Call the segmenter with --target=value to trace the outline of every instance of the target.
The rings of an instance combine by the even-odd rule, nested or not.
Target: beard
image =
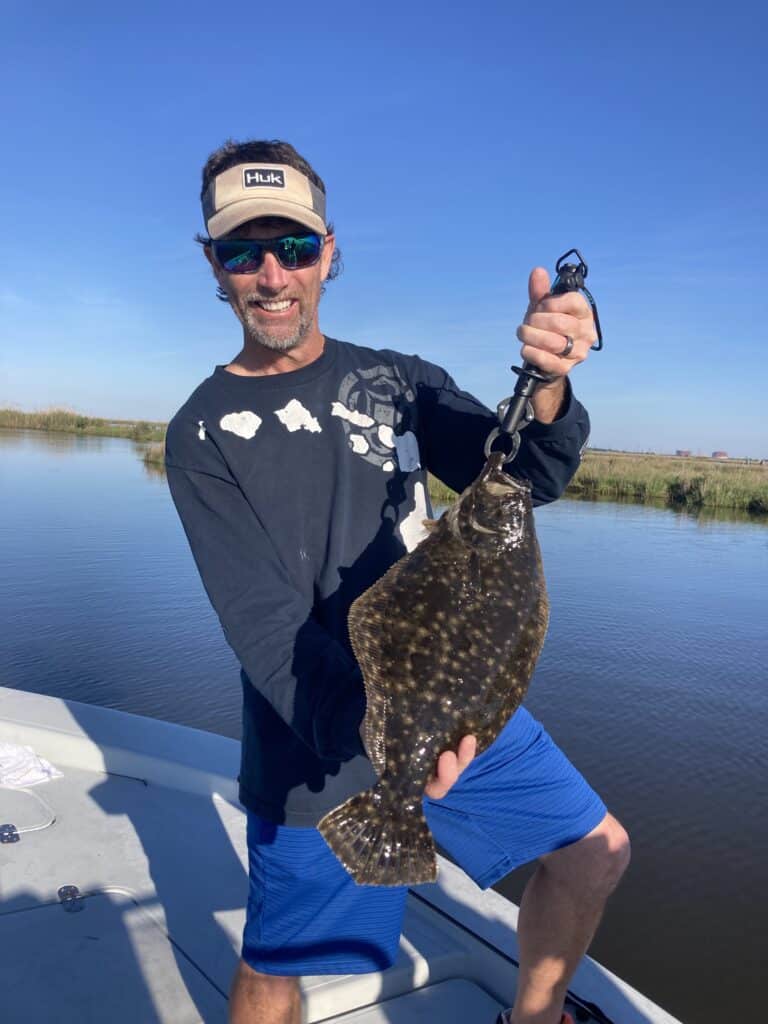
[[[300,304],[298,320],[294,328],[287,334],[285,327],[276,326],[272,328],[258,321],[251,303],[257,300],[256,296],[249,296],[243,301],[243,305],[240,311],[240,316],[248,341],[278,352],[287,352],[300,345],[309,333],[312,327],[314,316]]]

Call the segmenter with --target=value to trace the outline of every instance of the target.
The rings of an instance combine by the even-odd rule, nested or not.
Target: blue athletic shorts
[[[392,966],[398,948],[407,888],[358,885],[350,877],[316,829],[273,825],[248,811],[249,894],[241,957],[257,972],[290,976],[373,972]],[[482,888],[488,888],[515,868],[582,838],[599,824],[607,812],[604,804],[531,715],[521,707],[490,747],[470,764],[443,800],[424,799],[425,814],[437,844]]]

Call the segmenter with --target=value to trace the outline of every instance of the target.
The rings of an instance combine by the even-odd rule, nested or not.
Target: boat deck
[[[63,777],[21,791],[0,786],[0,823],[13,824],[19,839],[0,844],[0,984],[3,1020],[74,1022],[110,1020],[111,1024],[213,1024],[226,1021],[228,988],[239,954],[248,888],[244,815],[234,787],[240,745],[226,738],[120,712],[0,688],[0,740],[30,746],[63,772]],[[493,1024],[499,1009],[513,1001],[516,973],[516,908],[494,892],[483,893],[453,865],[441,859],[439,881],[410,893],[397,963],[384,973],[302,978],[306,1020],[375,1024],[407,1024],[423,1019]],[[571,988],[599,1004],[615,1024],[675,1024],[674,1019],[586,957]]]

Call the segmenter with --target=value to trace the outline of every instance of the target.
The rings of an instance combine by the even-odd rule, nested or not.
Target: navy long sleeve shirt
[[[197,388],[168,425],[165,461],[170,489],[208,595],[241,666],[244,699],[240,797],[244,805],[272,822],[311,827],[330,809],[375,782],[375,776],[357,731],[365,708],[364,685],[346,632],[349,605],[424,536],[423,520],[431,514],[427,489],[427,470],[458,492],[472,482],[484,463],[484,439],[497,422],[495,414],[457,387],[446,371],[415,356],[370,349],[326,338],[323,354],[311,364],[290,373],[250,377],[233,374],[220,366]],[[555,424],[532,423],[525,429],[513,472],[530,480],[536,505],[557,499],[574,473],[589,430],[588,416],[568,390],[567,406]]]

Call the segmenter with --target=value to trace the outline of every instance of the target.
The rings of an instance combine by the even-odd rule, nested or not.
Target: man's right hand
[[[436,774],[430,778],[425,788],[425,794],[432,799],[441,799],[446,795],[464,770],[476,756],[477,742],[475,736],[465,736],[460,742],[457,752],[445,751],[440,755],[437,765]]]

